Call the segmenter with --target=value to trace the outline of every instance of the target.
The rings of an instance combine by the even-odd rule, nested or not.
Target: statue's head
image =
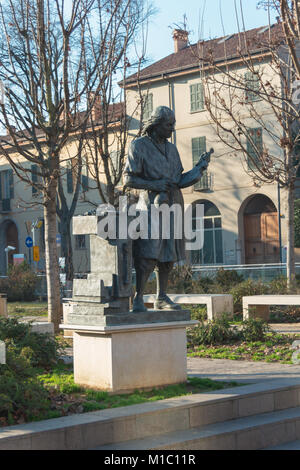
[[[167,138],[171,137],[173,130],[174,132],[175,119],[175,115],[173,111],[169,108],[165,106],[158,106],[153,112],[149,120],[145,124],[142,131],[142,135],[151,135],[155,131],[160,137]]]

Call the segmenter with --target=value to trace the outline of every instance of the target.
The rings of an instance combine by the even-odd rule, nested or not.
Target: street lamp
[[[7,273],[8,271],[8,252],[11,251],[15,250],[16,248],[12,246],[7,246],[4,250],[6,253],[6,261]]]
[[[277,197],[278,221],[279,241],[279,257],[280,263],[281,265],[283,261],[282,250],[282,236],[281,217],[281,199],[280,190],[282,186],[281,186],[279,181],[277,179]],[[278,175],[281,168],[281,163],[279,162],[275,162],[273,166]]]

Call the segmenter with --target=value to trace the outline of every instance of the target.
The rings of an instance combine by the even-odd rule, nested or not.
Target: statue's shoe
[[[154,309],[157,310],[168,310],[166,309],[173,310],[180,310],[182,309],[181,306],[175,303],[166,295],[162,297],[156,299],[154,303]]]
[[[138,298],[134,298],[133,303],[132,313],[133,312],[146,312],[148,311],[144,304],[143,300],[142,300]]]

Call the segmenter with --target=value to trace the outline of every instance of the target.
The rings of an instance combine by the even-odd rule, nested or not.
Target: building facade
[[[173,35],[175,52],[141,71],[138,78],[135,74],[127,80],[126,87],[129,113],[142,93],[145,102],[143,118],[145,122],[155,107],[162,105],[170,107],[175,112],[176,126],[172,141],[178,148],[185,172],[190,170],[204,151],[214,148],[214,153],[207,171],[197,185],[183,190],[185,204],[203,203],[204,207],[204,245],[202,250],[190,252],[190,259],[193,265],[226,265],[278,263],[285,260],[286,252],[287,229],[285,217],[287,210],[287,193],[275,183],[267,184],[255,183],[250,171],[245,171],[246,162],[242,152],[234,151],[224,144],[225,136],[221,139],[214,123],[205,105],[205,89],[208,85],[203,79],[203,74],[209,74],[204,67],[199,65],[199,45],[189,46],[186,31],[174,30]],[[281,130],[277,126],[272,109],[258,99],[255,93],[257,83],[238,57],[237,50],[239,42],[239,34],[229,36],[201,43],[201,50],[205,49],[208,55],[213,51],[215,59],[221,64],[229,64],[248,80],[252,81],[253,93],[247,91],[249,102],[258,101],[254,104],[264,118],[264,127],[274,129],[274,133],[278,132],[278,143],[273,140],[267,132],[252,119],[249,106],[245,105],[238,110],[250,130],[252,139],[244,143],[250,153],[253,146],[272,149],[272,153],[280,157],[282,150],[279,144]],[[261,52],[257,57],[255,67],[269,80],[277,80],[272,75],[267,54]],[[250,39],[267,32],[267,28],[259,28],[247,32]],[[138,131],[139,115],[137,113],[131,127],[132,138]],[[277,34],[281,27],[279,24],[273,26],[273,34]],[[227,91],[224,86],[224,100],[228,100]],[[240,90],[241,96],[246,91]],[[226,52],[223,46],[226,41]]]

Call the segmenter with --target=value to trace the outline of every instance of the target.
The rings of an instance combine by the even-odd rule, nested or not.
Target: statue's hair
[[[148,121],[147,120],[142,130],[142,136],[151,134],[153,128],[160,124],[171,117],[174,117],[174,112],[169,108],[165,106],[158,106],[153,112],[151,116]]]

